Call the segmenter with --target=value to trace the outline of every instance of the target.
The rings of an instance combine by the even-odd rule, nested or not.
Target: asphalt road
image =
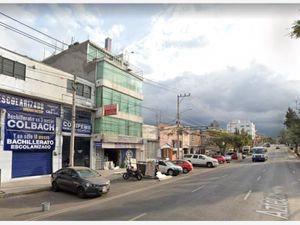
[[[146,179],[139,181],[125,181],[121,179],[114,182],[110,192],[106,195],[98,198],[84,199],[79,199],[74,195],[61,192],[57,193],[46,192],[0,200],[0,220],[13,220],[82,221],[128,221],[132,220],[143,221],[243,221],[261,221],[300,220],[300,160],[288,152],[286,148],[278,149],[273,148],[269,149],[269,158],[268,162],[252,163],[250,156],[243,161],[220,166],[214,169],[200,168],[195,168],[191,174],[182,175],[160,182],[156,180]],[[41,212],[40,203],[47,200],[51,203],[50,211]]]

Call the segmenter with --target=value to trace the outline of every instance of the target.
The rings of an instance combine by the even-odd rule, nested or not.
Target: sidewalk
[[[48,175],[47,176],[43,176],[31,178],[22,178],[13,180],[13,181],[2,183],[0,187],[0,198],[5,198],[18,195],[34,193],[43,191],[47,191],[51,189],[51,177],[52,176]],[[125,172],[125,169],[118,169],[116,170],[98,170],[99,173],[104,177],[112,181],[118,179],[122,178],[121,174],[119,173]]]

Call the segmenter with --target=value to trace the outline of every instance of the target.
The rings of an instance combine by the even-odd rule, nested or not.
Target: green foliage
[[[281,140],[283,140],[287,142],[285,143],[297,145],[296,146],[296,152],[297,150],[298,144],[300,141],[300,120],[299,116],[297,112],[290,108],[289,107],[285,117],[284,125],[286,126],[286,130],[285,131],[281,133]]]
[[[211,137],[211,143],[217,145],[221,151],[221,153],[224,153],[226,149],[230,146],[233,146],[235,150],[236,149],[240,150],[242,147],[243,146],[250,145],[252,144],[252,140],[250,135],[243,130],[240,132],[230,133],[218,131],[210,131],[209,134]]]
[[[300,20],[298,20],[294,22],[292,28],[292,32],[290,34],[291,37],[294,38],[299,38],[300,36]]]

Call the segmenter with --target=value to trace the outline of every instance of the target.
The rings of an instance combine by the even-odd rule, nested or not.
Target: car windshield
[[[253,153],[256,154],[261,154],[265,153],[264,149],[253,149]]]
[[[81,178],[96,177],[101,175],[96,171],[94,171],[90,169],[79,169],[75,171],[79,174],[79,175]]]

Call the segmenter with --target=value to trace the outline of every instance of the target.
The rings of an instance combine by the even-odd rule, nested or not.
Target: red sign
[[[117,104],[113,104],[109,105],[105,105],[104,108],[104,116],[112,115],[116,115],[117,113]]]

